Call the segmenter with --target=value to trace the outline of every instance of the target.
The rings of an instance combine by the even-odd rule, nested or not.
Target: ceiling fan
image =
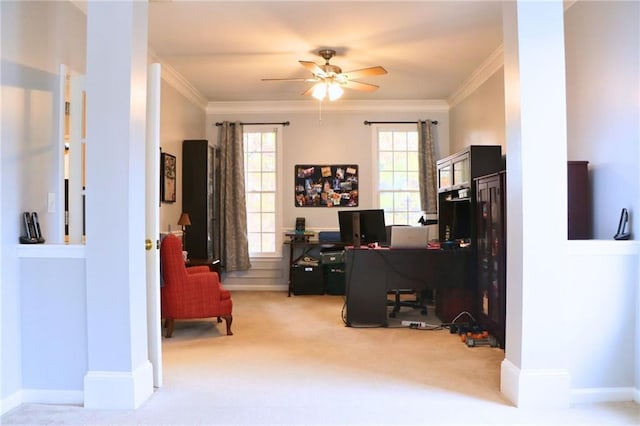
[[[317,99],[321,100],[328,96],[330,100],[337,100],[343,93],[343,88],[369,92],[375,91],[379,86],[353,80],[358,78],[388,74],[382,66],[376,66],[345,72],[339,67],[329,63],[330,59],[336,55],[336,50],[324,49],[317,52],[326,61],[324,65],[318,65],[314,62],[300,60],[299,63],[313,74],[313,78],[266,78],[261,81],[295,81],[310,82],[317,83],[301,94],[306,95],[311,95]]]

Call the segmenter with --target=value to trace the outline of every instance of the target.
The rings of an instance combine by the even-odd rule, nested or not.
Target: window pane
[[[245,144],[245,151],[250,152],[259,152],[260,150],[261,142],[260,137],[260,133],[246,133],[244,138]]]
[[[393,167],[395,171],[407,170],[407,153],[405,152],[401,152],[395,151],[393,155]]]
[[[261,234],[257,232],[251,233],[253,232],[249,232],[247,236],[248,240],[249,250],[249,252],[254,253],[260,252],[261,250]]]
[[[395,211],[393,215],[393,224],[398,225],[407,225],[409,224],[407,216],[408,215],[404,212],[399,212]]]
[[[262,171],[269,172],[274,172],[276,168],[275,153],[263,153],[262,156]]]
[[[262,232],[272,233],[275,232],[275,214],[273,213],[264,213],[261,215],[262,219]]]
[[[379,206],[386,211],[388,210],[391,211],[393,210],[393,193],[389,192],[381,192],[379,196]]]
[[[389,171],[393,170],[393,153],[391,152],[380,152],[379,155],[379,165],[378,169],[381,171]]]
[[[261,227],[260,214],[261,213],[248,213],[247,216],[247,229],[249,233],[255,233],[260,232]]]
[[[273,233],[263,233],[262,236],[262,247],[261,252],[274,252],[275,250],[275,234]]]
[[[261,198],[260,193],[247,193],[246,196],[246,206],[247,212],[259,212],[261,208]]]
[[[379,184],[378,186],[380,190],[391,190],[394,188],[393,181],[393,173],[391,172],[380,172],[379,179]]]
[[[407,135],[407,150],[410,151],[418,151],[418,135],[417,131],[413,131],[415,132],[408,132]]]
[[[246,184],[245,191],[260,191],[261,189],[261,173],[251,172],[250,172],[246,174]]]
[[[420,197],[419,193],[417,192],[410,192],[412,193],[408,193],[408,207],[409,211],[416,212],[421,212]]]
[[[276,189],[276,174],[274,173],[262,173],[262,190],[265,191],[275,191]]]
[[[394,210],[399,211],[407,211],[407,210],[409,206],[409,193],[405,192],[395,192],[394,195]]]
[[[262,199],[261,204],[261,211],[266,212],[275,212],[276,205],[275,200],[275,193],[262,193],[261,196]]]
[[[408,172],[407,174],[406,189],[409,190],[419,191],[419,176],[418,172]]]
[[[391,151],[392,149],[392,132],[379,132],[378,135],[378,141],[379,151]]]
[[[416,152],[409,152],[407,155],[407,170],[416,171],[420,170],[419,169],[419,164],[418,153]]]
[[[246,171],[249,172],[259,172],[261,169],[261,162],[262,158],[261,154],[257,153],[249,153],[245,155],[246,161]]]
[[[407,143],[406,132],[394,132],[393,137],[393,147],[394,151],[406,151],[407,147]]]
[[[393,185],[394,185],[393,189],[399,190],[398,189],[402,190],[407,188],[407,173],[405,172],[394,172],[393,175]]]
[[[269,132],[261,134],[263,135],[262,142],[262,152],[265,153],[269,152],[270,153],[275,153],[276,151],[276,132]]]

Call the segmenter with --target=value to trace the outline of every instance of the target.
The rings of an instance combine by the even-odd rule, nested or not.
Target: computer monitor
[[[377,243],[381,245],[388,245],[387,236],[383,209],[371,209],[369,210],[346,210],[338,212],[341,242],[348,245],[352,245]]]

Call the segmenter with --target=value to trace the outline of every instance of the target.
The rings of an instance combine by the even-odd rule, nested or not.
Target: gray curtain
[[[436,137],[433,131],[433,126],[436,126],[429,120],[424,121],[418,121],[419,163],[419,185],[421,204],[422,210],[427,214],[437,214],[436,158],[435,151]]]
[[[248,249],[245,192],[244,169],[243,140],[243,126],[240,122],[232,123],[224,121],[219,128],[220,164],[220,205],[221,245],[223,253],[223,266],[226,271],[240,271],[247,270],[251,267]]]

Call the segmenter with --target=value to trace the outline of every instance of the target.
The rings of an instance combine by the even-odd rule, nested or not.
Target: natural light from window
[[[378,192],[378,198],[379,208],[385,209],[385,224],[390,225],[414,225],[422,215],[419,188],[418,134],[417,130],[385,129],[379,128],[377,132]]]
[[[272,256],[278,253],[279,242],[276,234],[278,221],[277,202],[277,129],[264,130],[249,130],[245,128],[243,136],[244,146],[245,181],[248,238],[249,252],[251,256]]]

